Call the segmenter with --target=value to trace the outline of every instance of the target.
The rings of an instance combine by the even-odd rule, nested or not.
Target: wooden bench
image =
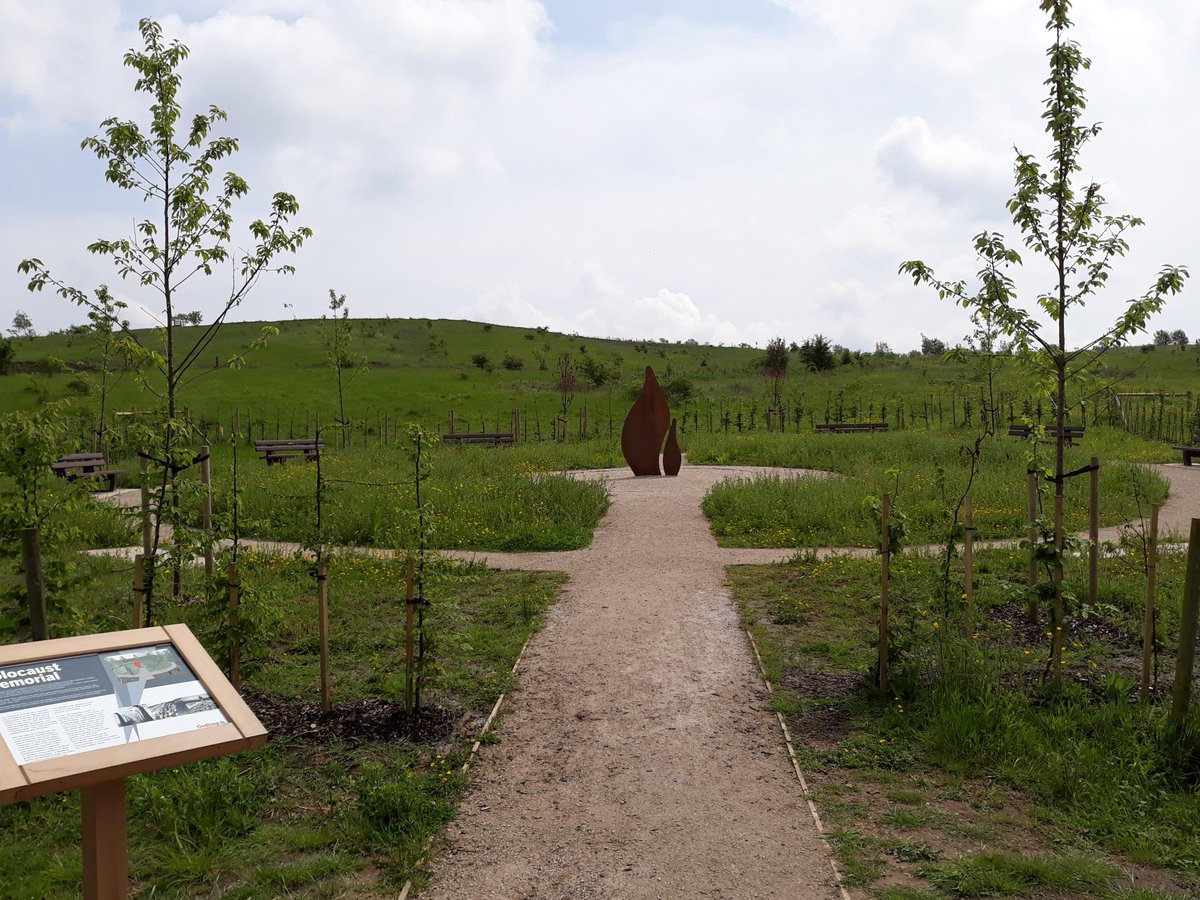
[[[1064,442],[1068,445],[1072,445],[1083,438],[1085,431],[1085,425],[1064,425],[1063,430]],[[1014,424],[1009,427],[1008,435],[1027,439],[1032,431],[1033,426],[1022,424]],[[1048,425],[1043,427],[1048,438],[1056,441],[1058,434],[1058,426]]]
[[[448,445],[479,444],[499,445],[504,444],[514,444],[517,436],[512,432],[498,433],[455,433],[442,435],[442,443]]]
[[[282,464],[289,459],[302,457],[309,462],[315,461],[319,453],[325,446],[324,441],[310,438],[303,439],[269,440],[255,441],[255,451],[260,454],[269,466],[276,463]]]
[[[1191,446],[1175,446],[1174,449],[1182,451],[1183,457],[1183,464],[1190,467],[1192,458],[1200,456],[1200,427],[1193,431],[1191,439]]]
[[[81,478],[102,478],[107,480],[107,491],[116,490],[116,479],[124,470],[110,469],[103,453],[80,453],[64,455],[50,466],[56,475],[72,482]]]
[[[833,433],[837,434],[850,433],[870,433],[888,431],[888,424],[884,422],[858,422],[856,423],[820,423],[815,426],[817,433]]]

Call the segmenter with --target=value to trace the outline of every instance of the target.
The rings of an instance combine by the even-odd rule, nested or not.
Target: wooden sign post
[[[130,776],[263,746],[267,732],[185,625],[172,625],[0,647],[0,805],[81,788],[85,900],[118,900],[129,893],[125,780]]]

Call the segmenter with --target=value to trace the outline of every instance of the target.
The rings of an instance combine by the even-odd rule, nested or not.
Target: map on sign
[[[171,644],[159,644],[125,650],[41,660],[33,663],[0,667],[0,735],[19,766],[31,763],[227,723],[224,713]]]

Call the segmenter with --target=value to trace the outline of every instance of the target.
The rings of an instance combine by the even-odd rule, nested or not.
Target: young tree
[[[920,354],[928,356],[943,356],[947,351],[946,344],[940,339],[929,337],[922,332]]]
[[[345,293],[339,296],[334,289],[329,289],[330,302],[329,307],[332,314],[328,319],[323,315],[319,333],[326,348],[326,359],[335,372],[339,409],[338,421],[341,427],[343,446],[349,443],[349,420],[345,417],[344,390],[352,375],[363,370],[366,364],[366,359],[353,352],[351,347],[352,333]]]
[[[96,451],[105,451],[107,401],[113,382],[113,363],[119,353],[120,333],[128,328],[128,322],[120,318],[121,312],[126,308],[127,304],[112,297],[106,285],[101,285],[94,293],[93,307],[86,310],[89,321],[87,332],[91,336],[100,362],[99,383],[99,406],[96,427],[94,433]]]
[[[785,380],[790,359],[786,343],[782,337],[776,337],[768,342],[764,355],[759,364],[764,378],[770,380],[772,387],[772,406],[776,409],[780,409],[782,385]]]
[[[999,233],[980,233],[975,239],[975,249],[982,262],[979,290],[971,294],[964,281],[941,281],[922,260],[903,262],[900,272],[936,289],[940,297],[981,313],[1011,340],[1018,358],[1042,376],[1045,389],[1051,397],[1058,431],[1052,480],[1055,487],[1054,545],[1046,555],[1053,576],[1044,593],[1054,598],[1051,647],[1047,671],[1057,677],[1061,661],[1064,620],[1061,549],[1063,545],[1064,440],[1063,433],[1068,407],[1068,386],[1097,362],[1106,350],[1145,330],[1149,318],[1161,309],[1167,296],[1180,291],[1189,272],[1181,266],[1164,266],[1145,295],[1131,299],[1113,324],[1091,340],[1067,342],[1067,322],[1070,311],[1087,303],[1106,284],[1113,261],[1127,251],[1126,231],[1144,223],[1131,215],[1107,216],[1098,183],[1078,184],[1079,156],[1085,144],[1099,133],[1099,126],[1081,124],[1086,95],[1077,82],[1078,71],[1091,67],[1075,42],[1068,39],[1070,0],[1041,0],[1040,8],[1048,17],[1047,27],[1055,39],[1047,54],[1050,62],[1049,93],[1043,115],[1052,146],[1045,168],[1031,155],[1018,152],[1015,167],[1015,190],[1007,206],[1014,222],[1023,233],[1025,246],[1048,263],[1053,281],[1031,306],[1020,305],[1007,267],[1023,264],[1020,254]]]
[[[147,561],[146,616],[151,619],[155,566],[161,539],[164,508],[174,509],[174,475],[188,463],[181,440],[189,425],[178,417],[182,387],[193,377],[192,366],[204,355],[230,312],[239,305],[265,273],[291,273],[293,267],[276,262],[280,255],[297,251],[312,230],[289,225],[300,206],[291,194],[275,193],[267,217],[251,222],[249,250],[232,251],[233,204],[250,190],[244,179],[227,170],[214,185],[214,171],[239,148],[236,138],[211,134],[227,115],[215,105],[185,121],[178,97],[182,78],[178,71],[189,50],[177,41],[166,42],[159,24],[146,18],[138,24],[145,49],[127,51],[123,62],[137,73],[134,89],[148,96],[150,120],[147,126],[113,117],[102,122],[102,134],[85,139],[81,144],[106,165],[105,180],[140,197],[151,213],[136,223],[133,237],[96,240],[87,251],[110,258],[121,277],[149,295],[148,307],[160,310],[159,347],[149,346],[126,326],[122,326],[122,346],[141,382],[162,403],[162,416],[146,449],[155,461],[156,494],[152,551]],[[179,292],[190,280],[228,264],[229,271],[222,281],[218,310],[211,322],[180,345],[175,326]],[[32,292],[51,285],[59,295],[92,311],[103,312],[103,305],[81,290],[54,277],[40,259],[30,258],[19,264]],[[241,355],[228,359],[229,366],[240,365]],[[267,327],[259,343],[275,330]]]
[[[19,338],[24,337],[28,339],[36,336],[36,331],[28,314],[19,309],[15,314],[12,321],[12,325],[9,329],[9,334],[14,338]]]
[[[804,341],[799,350],[800,360],[809,371],[818,372],[833,369],[836,365],[830,341],[821,334],[817,334]]]
[[[560,415],[565,419],[575,394],[579,386],[572,354],[564,352],[558,357],[556,378],[554,386],[560,396]]]

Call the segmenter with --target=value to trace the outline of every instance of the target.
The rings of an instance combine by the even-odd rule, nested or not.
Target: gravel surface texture
[[[749,897],[838,898],[828,853],[794,775],[724,580],[724,563],[698,504],[716,480],[771,470],[686,466],[676,478],[633,478],[626,469],[585,474],[606,481],[614,501],[588,549],[558,554],[478,554],[503,568],[563,570],[571,576],[566,592],[528,648],[522,667],[522,689],[507,701],[498,732],[501,744],[486,748],[473,774],[475,784],[446,833],[433,880],[420,897],[455,898]]]

